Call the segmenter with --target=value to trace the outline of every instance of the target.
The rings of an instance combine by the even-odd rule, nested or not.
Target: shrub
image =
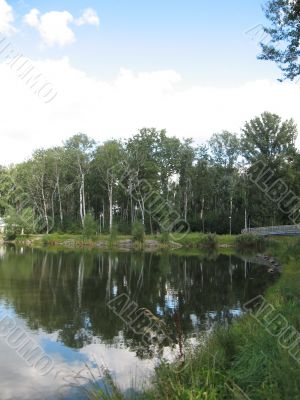
[[[91,213],[87,213],[84,220],[84,226],[82,232],[82,233],[85,238],[89,239],[96,235],[98,227],[96,221],[95,221],[93,216]]]
[[[132,225],[132,234],[133,240],[138,242],[143,243],[144,241],[145,234],[144,225],[139,221],[135,221]]]
[[[201,238],[200,243],[204,246],[209,248],[213,248],[217,247],[218,242],[217,237],[218,236],[214,233],[207,233],[209,234],[201,235]]]
[[[15,228],[13,226],[9,225],[5,228],[4,236],[4,240],[9,241],[13,241],[15,240],[17,236],[17,232]]]
[[[167,230],[163,231],[162,231],[160,236],[159,237],[159,241],[163,244],[168,244],[170,241],[170,235],[169,231],[165,231]]]
[[[250,233],[246,233],[248,234],[242,234],[236,237],[236,242],[235,240],[236,246],[240,249],[244,250],[242,249],[262,250],[266,247],[267,239],[263,236],[257,235]]]

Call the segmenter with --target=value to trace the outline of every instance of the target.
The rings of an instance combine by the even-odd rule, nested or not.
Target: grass
[[[87,238],[79,234],[68,234],[54,233],[46,235],[30,235],[20,236],[16,238],[15,243],[20,244],[25,244],[35,246],[45,246],[63,248],[96,248],[100,247],[109,249],[112,248],[118,249],[120,241],[131,240],[133,250],[143,250],[147,245],[147,241],[155,241],[158,243],[152,250],[173,248],[177,245],[182,248],[191,249],[208,248],[212,249],[221,248],[236,248],[242,250],[262,251],[267,243],[274,242],[279,242],[290,243],[296,238],[285,238],[265,239],[259,236],[253,235],[226,235],[206,234],[194,232],[185,235],[175,234],[145,235],[144,241],[136,241],[136,236],[116,234],[112,237],[107,234],[96,235],[90,238]]]
[[[235,243],[237,248],[240,250],[248,250],[261,251],[265,249],[267,245],[267,239],[263,236],[255,235],[250,233],[248,234],[242,234],[236,237]]]
[[[84,238],[83,235],[77,234],[69,234],[54,233],[46,235],[29,235],[17,237],[15,242],[22,244],[25,242],[27,244],[42,246],[43,245],[61,247],[67,246],[78,247],[96,247],[101,242],[105,244],[109,247],[117,247],[119,241],[126,240],[134,240],[133,235],[121,235],[119,234],[111,240],[111,236],[107,234],[97,235],[91,238]],[[180,234],[170,234],[167,238],[165,234],[157,235],[145,235],[145,241],[150,240],[154,240],[158,242],[158,247],[164,248],[168,247],[172,247],[172,243],[176,243],[186,248],[191,248],[208,247],[212,248],[220,246],[221,247],[233,246],[235,242],[235,235],[220,235],[196,233],[190,233],[182,237]]]

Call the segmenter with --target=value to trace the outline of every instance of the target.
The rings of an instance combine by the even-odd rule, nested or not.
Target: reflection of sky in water
[[[88,364],[95,376],[99,376],[98,367],[102,365],[108,368],[122,390],[128,390],[136,378],[144,380],[154,365],[151,361],[143,361],[136,358],[135,353],[123,348],[115,348],[104,345],[95,337],[94,343],[86,346],[79,350],[70,349],[58,341],[58,333],[49,334],[40,329],[34,333],[28,328],[23,320],[14,314],[13,309],[0,302],[0,319],[6,316],[13,318],[17,325],[42,348],[45,353],[53,359],[55,367],[47,376],[42,376],[35,368],[29,367],[23,359],[8,344],[1,336],[0,341],[0,352],[1,356],[0,371],[0,400],[27,400],[58,399],[62,398],[66,399],[81,398],[80,391],[70,388],[69,382],[73,382],[73,378]],[[84,371],[80,375],[89,377]],[[80,383],[87,382],[81,378]],[[63,372],[57,374],[58,370]]]

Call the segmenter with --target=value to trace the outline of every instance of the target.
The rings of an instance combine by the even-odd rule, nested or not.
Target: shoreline
[[[59,234],[37,235],[18,236],[14,241],[6,241],[0,237],[0,244],[12,244],[33,247],[39,246],[48,247],[53,247],[71,249],[78,249],[83,248],[129,250],[158,251],[164,249],[206,249],[213,250],[231,248],[236,247],[235,242],[236,235],[217,235],[212,243],[206,243],[206,239],[209,235],[197,233],[191,233],[182,238],[174,236],[168,241],[163,241],[161,236],[146,235],[143,242],[138,242],[133,240],[132,236],[128,235],[119,235],[112,241],[108,235],[101,235],[88,239],[78,234]]]

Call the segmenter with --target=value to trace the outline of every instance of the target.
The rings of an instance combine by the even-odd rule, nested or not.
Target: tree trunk
[[[184,220],[187,221],[187,209],[188,203],[187,188],[185,188],[184,197]]]
[[[44,217],[46,225],[46,233],[49,234],[49,222],[47,212],[47,207],[45,197],[43,185],[42,183],[42,197],[43,205]]]
[[[56,189],[54,189],[51,196],[51,200],[52,216],[52,226],[56,225],[55,224],[55,212],[54,201],[54,197]]]
[[[103,226],[103,230],[105,227],[105,203],[103,198],[103,216],[102,220]]]
[[[110,233],[112,232],[113,220],[113,187],[112,183],[109,183],[108,187],[109,201],[109,221]]]
[[[230,218],[229,216],[230,222],[230,230],[229,228],[230,232],[230,236],[232,233],[232,219],[233,203],[233,199],[231,195],[230,200]]]
[[[78,159],[78,165],[80,173],[80,196],[80,215],[83,228],[84,226],[84,222],[86,214],[85,195],[85,175],[82,168],[79,158]]]
[[[60,184],[60,178],[58,174],[57,176],[57,183],[56,181],[57,191],[58,195],[59,207],[60,218],[61,226],[63,226],[63,213],[61,197]]]
[[[83,210],[83,205],[82,190],[82,186],[80,186],[79,194],[80,198],[80,215],[82,226],[83,227],[84,227],[84,223]]]
[[[201,212],[200,216],[202,221],[202,231],[204,234],[204,207],[205,201],[203,197],[202,199],[202,205]]]

